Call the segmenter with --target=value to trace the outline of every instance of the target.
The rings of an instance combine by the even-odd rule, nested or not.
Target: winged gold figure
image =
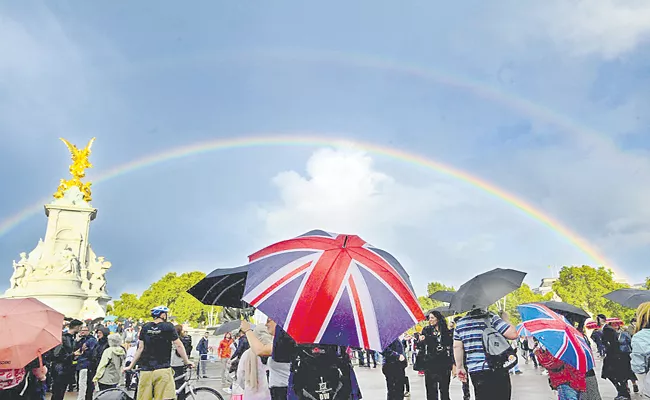
[[[94,166],[89,161],[92,145],[95,140],[94,136],[88,143],[85,148],[80,149],[75,145],[63,138],[59,138],[67,147],[71,154],[72,163],[69,168],[69,171],[73,178],[68,180],[61,179],[57,192],[53,195],[56,198],[62,198],[66,190],[74,186],[78,187],[80,191],[84,196],[84,200],[88,202],[92,201],[90,186],[93,184],[90,182],[84,183],[80,180],[85,177],[85,170]]]

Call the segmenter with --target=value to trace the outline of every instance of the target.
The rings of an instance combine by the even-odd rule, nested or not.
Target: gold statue
[[[56,193],[53,196],[58,199],[63,197],[66,190],[74,186],[78,187],[83,196],[84,200],[89,203],[92,199],[90,189],[92,182],[82,183],[81,179],[85,177],[85,170],[94,166],[88,160],[91,153],[91,148],[95,138],[92,138],[84,149],[79,149],[65,139],[60,138],[68,148],[71,154],[73,163],[70,165],[69,170],[73,178],[68,180],[62,179]]]

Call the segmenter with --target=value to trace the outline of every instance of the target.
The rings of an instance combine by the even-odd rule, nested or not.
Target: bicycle
[[[185,394],[185,399],[194,400],[224,400],[223,396],[215,389],[207,387],[195,387],[191,380],[191,373],[192,369],[187,368],[185,374],[175,377],[175,381],[183,379],[184,381],[182,385],[176,390],[177,397],[183,393]],[[135,400],[137,397],[137,388],[132,397],[131,397],[126,389],[120,387],[116,388],[108,389],[99,392],[94,396],[94,400]],[[135,370],[135,376],[139,382],[139,376],[140,370]]]

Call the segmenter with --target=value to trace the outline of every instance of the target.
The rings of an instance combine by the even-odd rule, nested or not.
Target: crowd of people
[[[387,400],[400,400],[410,396],[410,384],[405,370],[410,364],[423,378],[427,400],[450,400],[450,380],[456,376],[463,384],[463,399],[492,400],[511,399],[511,375],[518,373],[517,364],[509,361],[513,353],[543,369],[560,400],[601,400],[595,370],[583,372],[555,357],[534,337],[519,336],[507,313],[494,314],[480,308],[449,321],[438,310],[428,314],[426,327],[412,335],[404,334],[381,352],[330,345],[299,345],[271,319],[255,327],[243,320],[237,333],[226,333],[216,348],[217,358],[222,368],[221,381],[225,392],[231,395],[233,400],[300,400],[305,399],[356,400],[362,398],[354,367],[376,368],[379,364],[386,380]],[[175,393],[180,381],[174,379],[192,365],[189,356],[193,349],[191,337],[185,333],[182,325],[174,325],[166,320],[170,309],[162,306],[152,309],[152,322],[126,321],[122,324],[93,324],[71,319],[63,328],[61,344],[30,364],[10,381],[0,371],[0,399],[44,399],[48,390],[52,400],[63,400],[66,391],[77,390],[77,400],[92,400],[97,392],[116,387],[122,383],[137,390],[137,400],[185,398],[183,393]],[[650,365],[650,303],[644,303],[637,309],[637,317],[626,327],[608,322],[605,315],[597,315],[598,326],[588,338],[582,321],[575,322],[570,315],[564,315],[582,334],[589,344],[592,339],[602,360],[601,377],[612,382],[617,392],[616,400],[631,400],[631,392],[640,392],[650,399],[650,383],[647,376]],[[197,343],[199,375],[205,376],[208,353],[216,349],[209,346],[208,332]],[[495,353],[485,344],[500,340],[510,351]],[[137,383],[133,372],[136,367],[139,371]],[[2,386],[3,382],[15,382],[12,386]]]

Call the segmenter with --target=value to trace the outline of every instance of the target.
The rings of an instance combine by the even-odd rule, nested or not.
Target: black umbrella
[[[218,327],[215,331],[215,336],[217,336],[240,329],[242,320],[233,320],[224,323]],[[252,325],[251,328],[253,327]]]
[[[429,296],[432,300],[434,300],[441,301],[446,303],[450,303],[453,296],[455,292],[443,290],[434,293]]]
[[[190,294],[202,303],[206,305],[214,305],[226,307],[241,308],[249,307],[241,300],[244,292],[248,270],[248,266],[241,266],[243,267],[220,269],[216,269],[187,291]]]
[[[447,317],[452,316],[458,314],[453,310],[448,307],[450,306],[440,306],[435,308],[424,313],[426,317],[434,311],[437,311],[441,313],[443,317]]]
[[[586,311],[579,307],[564,302],[550,301],[538,303],[546,306],[552,310],[560,312],[564,314],[565,313],[572,314],[579,317],[587,318],[591,317]]]
[[[641,289],[632,289],[626,288],[624,289],[620,289],[609,293],[603,296],[607,299],[624,306],[628,308],[636,308],[643,303],[650,302],[650,291]]]
[[[520,287],[527,273],[511,269],[497,268],[479,275],[471,279],[460,287],[458,291],[452,297],[449,308],[454,310],[460,313],[478,308],[485,308],[496,302],[503,297]]]

